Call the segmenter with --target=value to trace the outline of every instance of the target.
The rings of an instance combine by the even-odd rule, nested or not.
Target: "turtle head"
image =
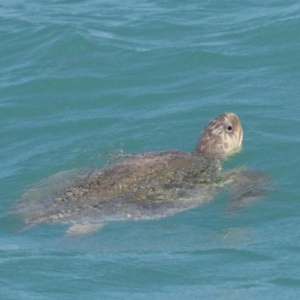
[[[224,159],[233,154],[241,150],[241,148],[243,137],[243,130],[240,122],[238,117],[233,113],[224,113],[218,117],[210,122],[205,128],[202,132],[196,146],[195,153],[197,155],[202,155],[211,158]]]

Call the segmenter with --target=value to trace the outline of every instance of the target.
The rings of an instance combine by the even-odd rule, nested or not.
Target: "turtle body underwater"
[[[241,150],[243,137],[243,129],[238,117],[233,113],[223,113],[207,125],[202,132],[193,152],[189,153],[178,151],[153,152],[125,157],[115,164],[103,169],[66,171],[52,176],[25,192],[13,210],[23,217],[25,223],[23,227],[25,229],[40,223],[66,223],[71,225],[68,233],[73,234],[88,233],[99,229],[103,223],[110,221],[128,220],[154,219],[172,215],[181,211],[205,204],[212,200],[226,185],[233,191],[233,198],[237,200],[247,197],[257,197],[256,186],[265,181],[265,177],[259,172],[237,169],[229,171],[222,171],[221,165],[224,160],[231,155]]]

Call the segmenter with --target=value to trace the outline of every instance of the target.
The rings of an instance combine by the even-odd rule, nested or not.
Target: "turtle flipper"
[[[70,227],[69,228],[66,232],[65,236],[67,237],[71,237],[83,235],[91,234],[98,231],[99,230],[104,227],[105,224],[103,223],[97,223],[95,224],[75,224]]]
[[[265,174],[259,171],[255,170],[237,169],[230,175],[230,194],[231,200],[227,208],[229,212],[237,211],[250,206],[255,202],[261,198],[267,195],[272,189],[271,181]]]

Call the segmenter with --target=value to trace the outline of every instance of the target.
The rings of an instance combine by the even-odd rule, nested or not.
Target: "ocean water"
[[[300,292],[300,160],[299,156],[300,96],[300,4],[297,0],[259,1],[152,1],[148,0],[72,1],[3,0],[0,4],[0,133],[0,177],[1,191],[0,214],[0,293],[2,300],[24,299],[215,299],[298,299]],[[225,170],[241,166],[260,170],[269,176],[274,187],[270,193],[246,208],[231,214],[226,213],[230,198],[228,193],[221,194],[209,204],[159,220],[109,223],[98,233],[69,239],[65,237],[66,226],[42,224],[21,233],[14,233],[22,221],[10,211],[26,189],[37,182],[60,171],[77,168],[106,166],[110,155],[115,152],[136,153],[174,149],[192,152],[200,132],[207,122],[225,111],[235,112],[240,118],[244,128],[243,152],[224,163]]]

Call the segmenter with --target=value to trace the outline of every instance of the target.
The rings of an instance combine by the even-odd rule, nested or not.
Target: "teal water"
[[[300,4],[296,1],[187,1],[84,1],[5,1],[0,2],[0,133],[0,177],[1,191],[0,214],[0,299],[218,299],[298,299],[300,291],[300,208],[299,161],[300,67],[299,63],[300,41]],[[230,196],[224,192],[209,204],[161,220],[111,223],[95,234],[71,239],[63,238],[67,226],[43,224],[18,234],[13,233],[22,221],[11,213],[11,208],[30,185],[60,171],[91,166],[107,166],[109,154],[120,150],[129,153],[174,149],[192,151],[203,125],[224,111],[232,111],[238,114],[244,127],[243,152],[226,163],[225,169],[243,165],[266,172],[274,184],[274,191],[250,207],[228,216],[226,211]]]

